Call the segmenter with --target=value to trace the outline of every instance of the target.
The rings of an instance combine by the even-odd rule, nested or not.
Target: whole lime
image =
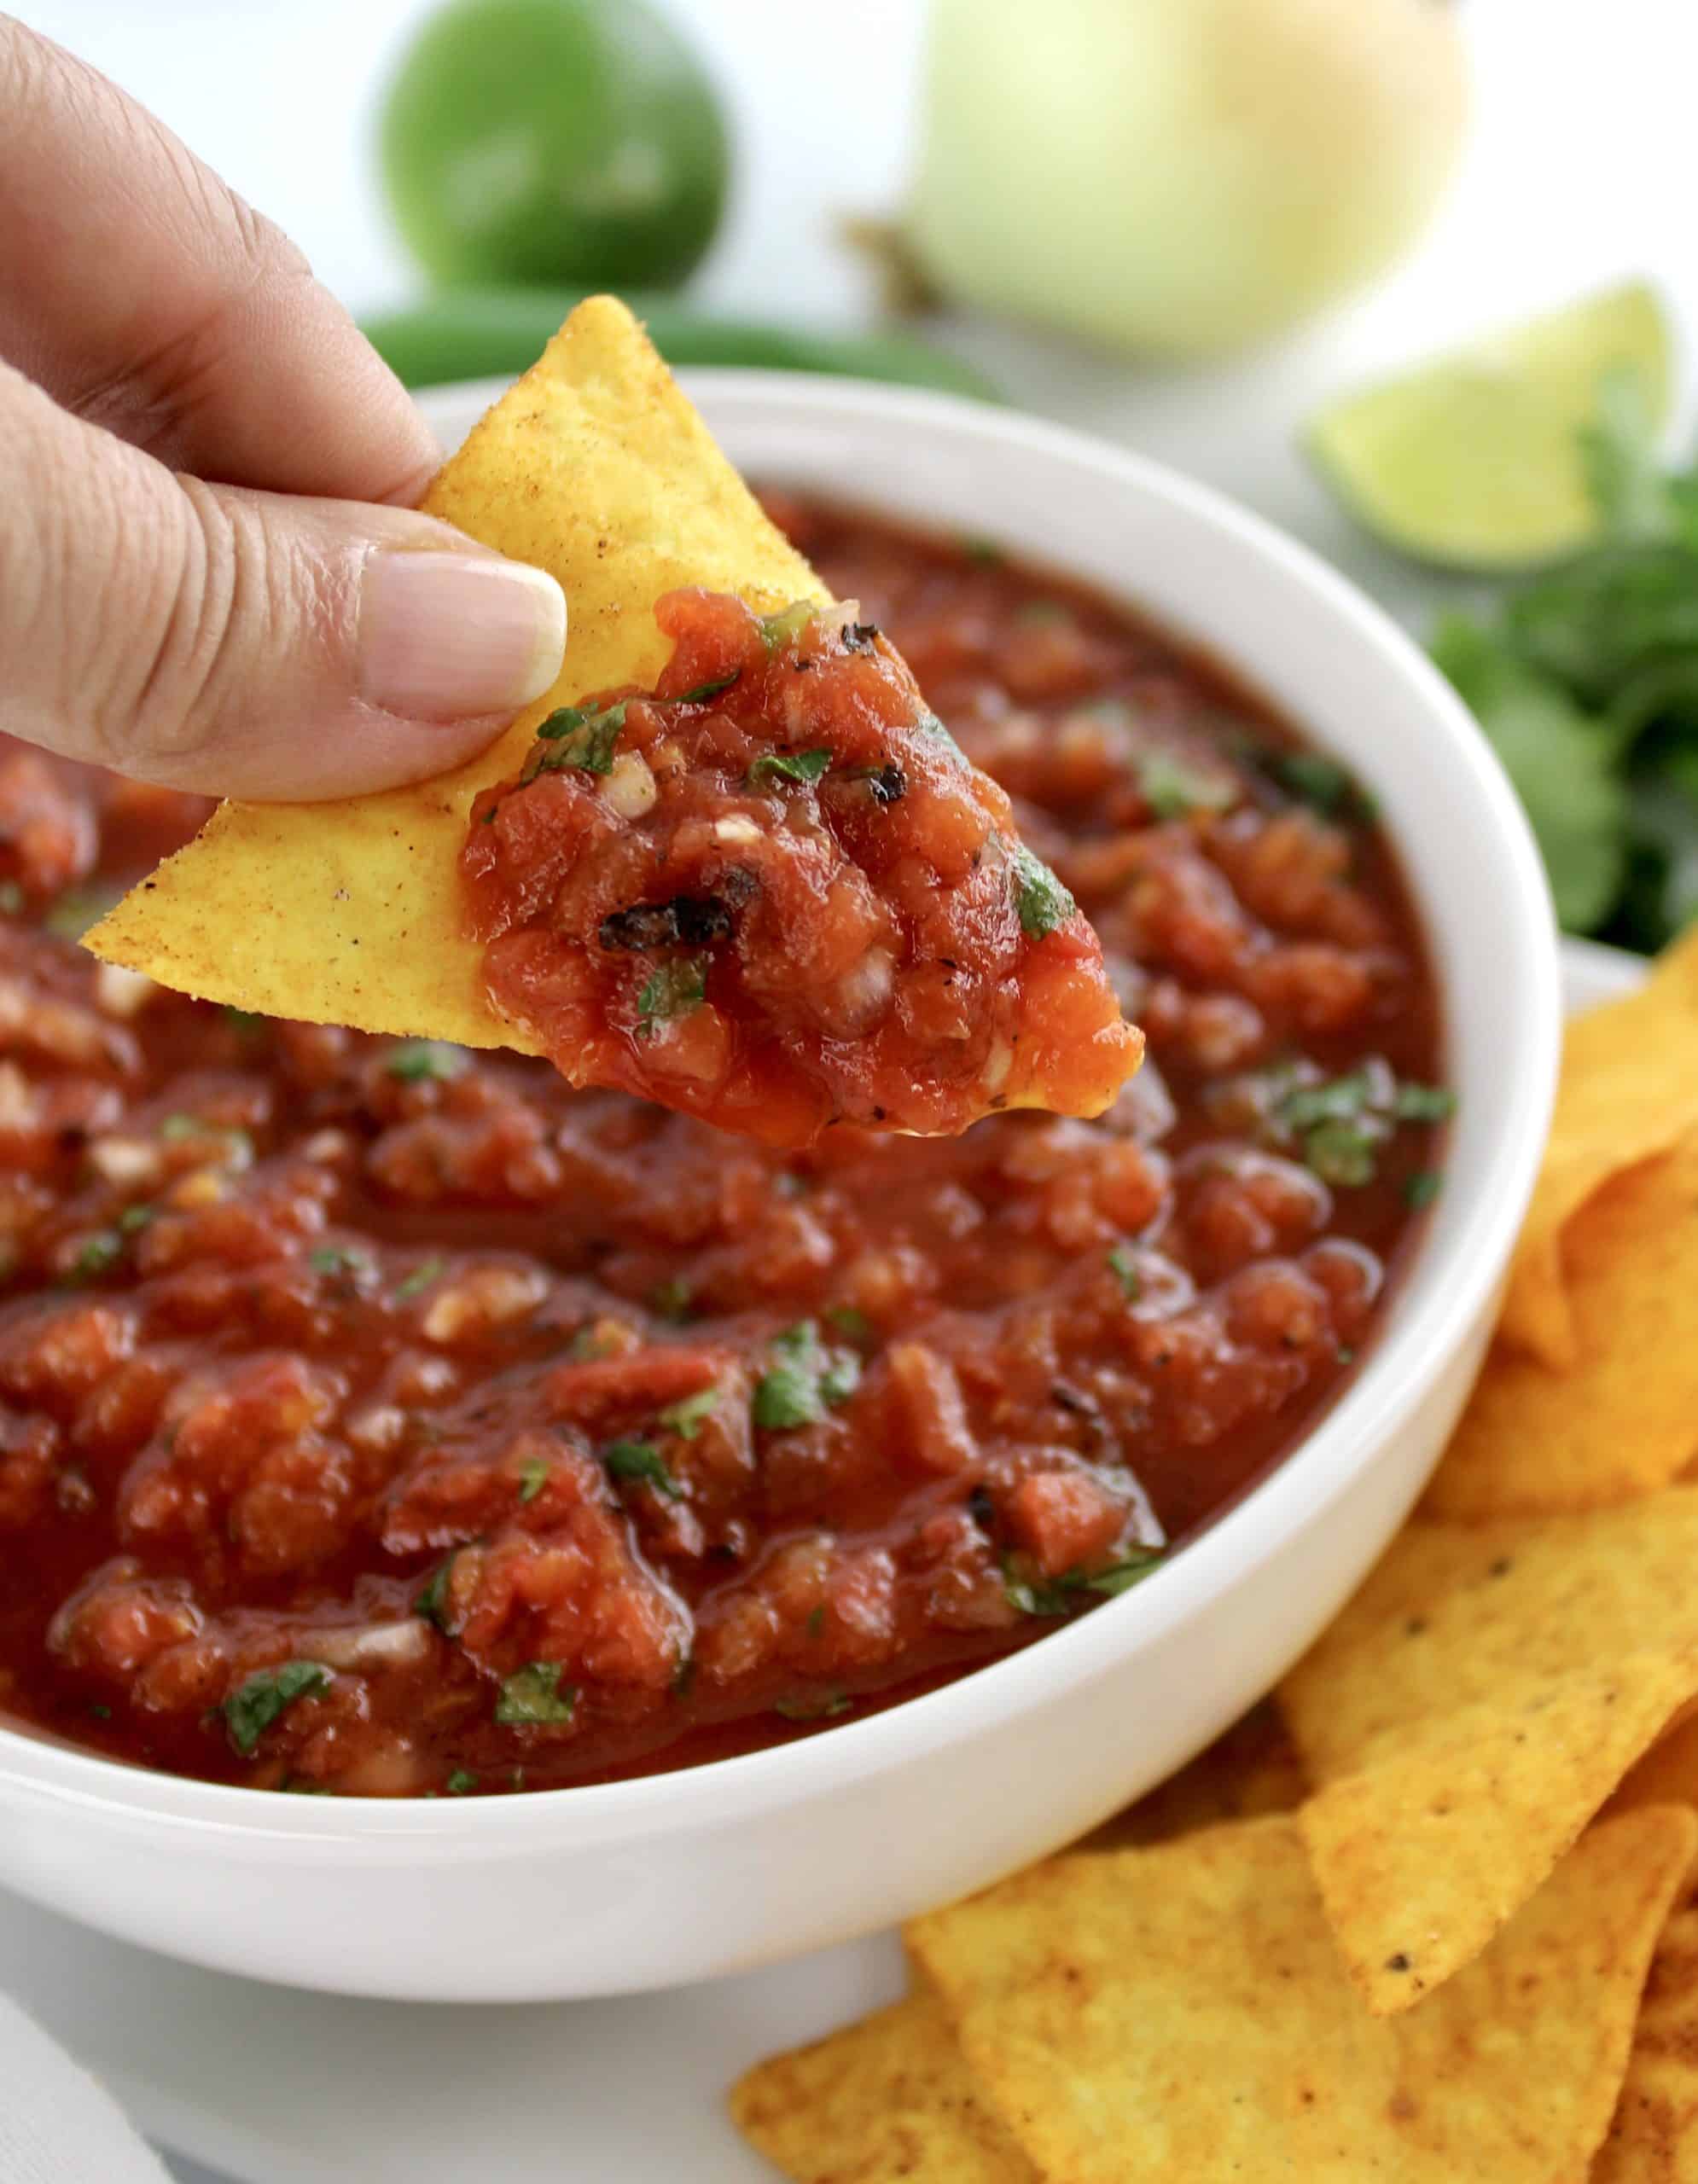
[[[714,89],[694,54],[644,0],[454,0],[423,24],[387,90],[381,119],[381,160],[389,201],[404,240],[437,281],[665,287],[684,279],[711,245],[723,209],[730,166],[727,135]]]

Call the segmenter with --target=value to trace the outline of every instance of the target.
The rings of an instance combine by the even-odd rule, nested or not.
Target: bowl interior
[[[1242,509],[1133,456],[983,405],[910,392],[759,373],[683,375],[714,433],[746,474],[997,541],[1012,553],[1085,580],[1209,651],[1351,769],[1378,799],[1423,919],[1444,1002],[1450,1072],[1461,1099],[1440,1203],[1369,1357],[1297,1451],[1176,1560],[1160,1583],[1135,1589],[1023,1653],[913,1700],[800,1743],[693,1770],[686,1800],[668,1775],[509,1799],[371,1804],[254,1798],[239,1790],[140,1773],[0,1730],[0,1773],[150,1814],[301,1842],[378,1843],[400,1834],[447,1852],[456,1840],[520,1842],[566,1827],[579,1840],[665,1831],[681,1814],[709,1825],[835,1785],[849,1787],[914,1754],[1005,1724],[1197,1615],[1317,1518],[1407,1417],[1485,1311],[1526,1200],[1548,1124],[1561,1023],[1555,932],[1539,861],[1518,804],[1474,724],[1439,677],[1387,618],[1317,559]],[[445,446],[455,446],[501,387],[482,384],[431,391],[421,404]]]

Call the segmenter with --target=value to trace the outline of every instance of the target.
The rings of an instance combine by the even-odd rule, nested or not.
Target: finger
[[[294,246],[189,154],[162,125],[95,71],[7,17],[0,20],[0,356],[49,390],[63,406],[179,468],[218,480],[283,491],[413,504],[438,461],[436,448],[402,388]]]
[[[515,711],[548,689],[559,672],[567,619],[563,594],[550,577],[479,549],[446,526],[404,510],[265,494],[176,476],[152,458],[67,414],[19,374],[0,367],[0,729],[66,754],[171,786],[255,799],[313,799],[357,793],[438,772],[481,748]]]

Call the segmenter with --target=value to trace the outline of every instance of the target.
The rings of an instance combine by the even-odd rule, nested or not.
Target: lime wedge
[[[1643,283],[1612,288],[1344,398],[1315,416],[1304,434],[1308,451],[1351,512],[1379,539],[1414,556],[1443,566],[1487,573],[1531,568],[1584,545],[1599,527],[1582,467],[1579,433],[1596,414],[1601,380],[1625,366],[1637,374],[1647,414],[1660,429],[1667,421],[1673,375],[1670,329],[1659,296]]]

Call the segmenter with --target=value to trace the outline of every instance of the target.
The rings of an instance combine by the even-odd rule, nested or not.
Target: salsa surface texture
[[[1009,1651],[1137,1582],[1300,1438],[1372,1332],[1387,1278],[1439,1183],[1438,1023],[1429,973],[1389,850],[1354,787],[1220,677],[1117,608],[977,548],[776,497],[772,505],[834,590],[892,637],[962,747],[1006,790],[1018,831],[1090,917],[1125,1014],[1147,1030],[1150,1058],[1101,1121],[997,1113],[959,1137],[916,1140],[839,1124],[788,1154],[611,1091],[574,1092],[545,1064],[239,1017],[95,965],[73,944],[96,901],[189,834],[205,807],[0,747],[0,1711],[141,1764],[280,1791],[480,1795],[680,1766],[804,1734]]]

